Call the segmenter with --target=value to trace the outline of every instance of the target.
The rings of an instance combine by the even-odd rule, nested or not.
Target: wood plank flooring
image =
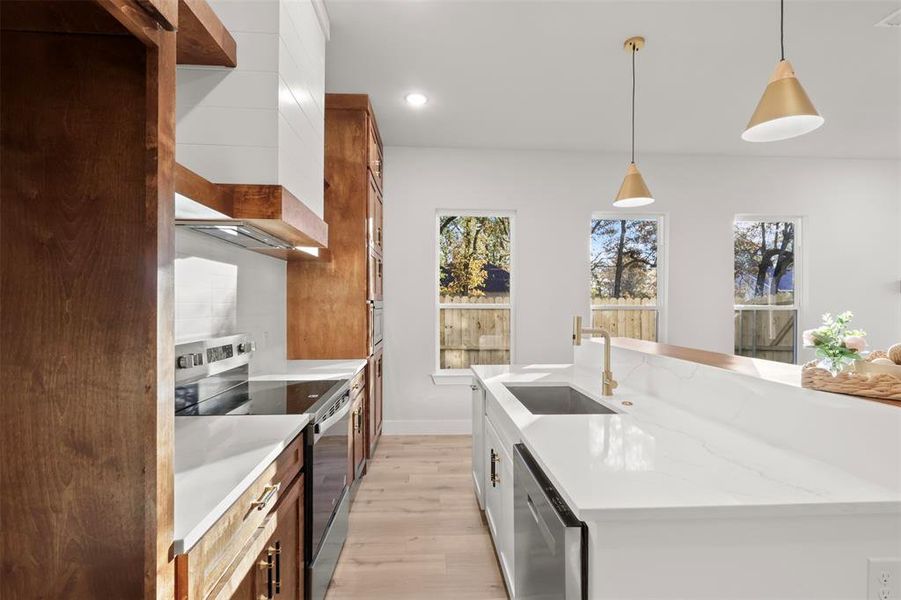
[[[471,436],[383,436],[351,508],[349,535],[325,600],[506,600],[507,596],[487,528],[482,519],[473,490],[470,470]]]

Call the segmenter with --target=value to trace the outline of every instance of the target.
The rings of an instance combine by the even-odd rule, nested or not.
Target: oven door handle
[[[344,416],[348,414],[350,407],[349,398],[335,413],[319,423],[316,423],[314,427],[314,445],[323,436],[325,431],[329,429],[334,423],[341,420]]]

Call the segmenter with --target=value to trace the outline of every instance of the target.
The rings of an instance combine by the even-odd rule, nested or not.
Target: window
[[[511,298],[511,265],[512,215],[496,213],[439,213],[437,220],[437,232],[439,257],[437,274],[438,366],[439,370],[468,369],[471,365],[488,364],[509,364],[511,360],[512,303]]]
[[[797,362],[798,279],[796,255],[799,243],[799,223],[798,219],[738,217],[734,225],[734,250],[735,354],[789,363]]]
[[[660,322],[662,279],[660,265],[660,249],[663,218],[651,216],[631,216],[626,218],[598,215],[591,221],[590,248],[590,275],[592,326],[607,329],[611,335],[653,341],[657,341]]]

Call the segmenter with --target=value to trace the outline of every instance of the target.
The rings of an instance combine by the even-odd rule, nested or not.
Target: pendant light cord
[[[780,40],[781,60],[784,61],[785,59],[784,33],[784,0],[780,0]]]
[[[633,42],[632,49],[632,90],[631,113],[631,161],[633,165],[635,162],[635,107],[636,87],[635,64],[635,57],[637,50],[635,45]]]

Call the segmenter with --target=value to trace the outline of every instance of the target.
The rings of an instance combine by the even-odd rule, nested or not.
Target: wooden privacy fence
[[[625,337],[650,341],[657,341],[657,313],[655,299],[644,299],[620,298],[618,299],[604,299],[601,306],[601,299],[593,299],[592,306],[592,327],[606,329],[613,337]],[[617,306],[630,307],[619,310]],[[638,307],[648,307],[643,309]]]
[[[510,362],[510,310],[506,308],[468,308],[464,309],[450,308],[441,308],[440,313],[440,369],[461,369],[477,364],[506,364]],[[509,302],[505,297],[503,303]]]
[[[735,354],[788,363],[794,363],[796,359],[795,345],[796,341],[796,310],[737,309],[735,313]]]
[[[441,296],[440,326],[440,369],[463,369],[475,364],[507,364],[510,360],[510,309],[495,307],[509,303],[509,295],[470,298]],[[788,310],[768,311],[736,310],[735,326],[736,354],[789,363],[795,362],[795,311]],[[657,312],[654,299],[605,299],[602,307],[595,298],[592,308],[592,327],[607,329],[614,336],[653,341],[657,340]],[[465,304],[469,308],[457,308],[443,306]]]

